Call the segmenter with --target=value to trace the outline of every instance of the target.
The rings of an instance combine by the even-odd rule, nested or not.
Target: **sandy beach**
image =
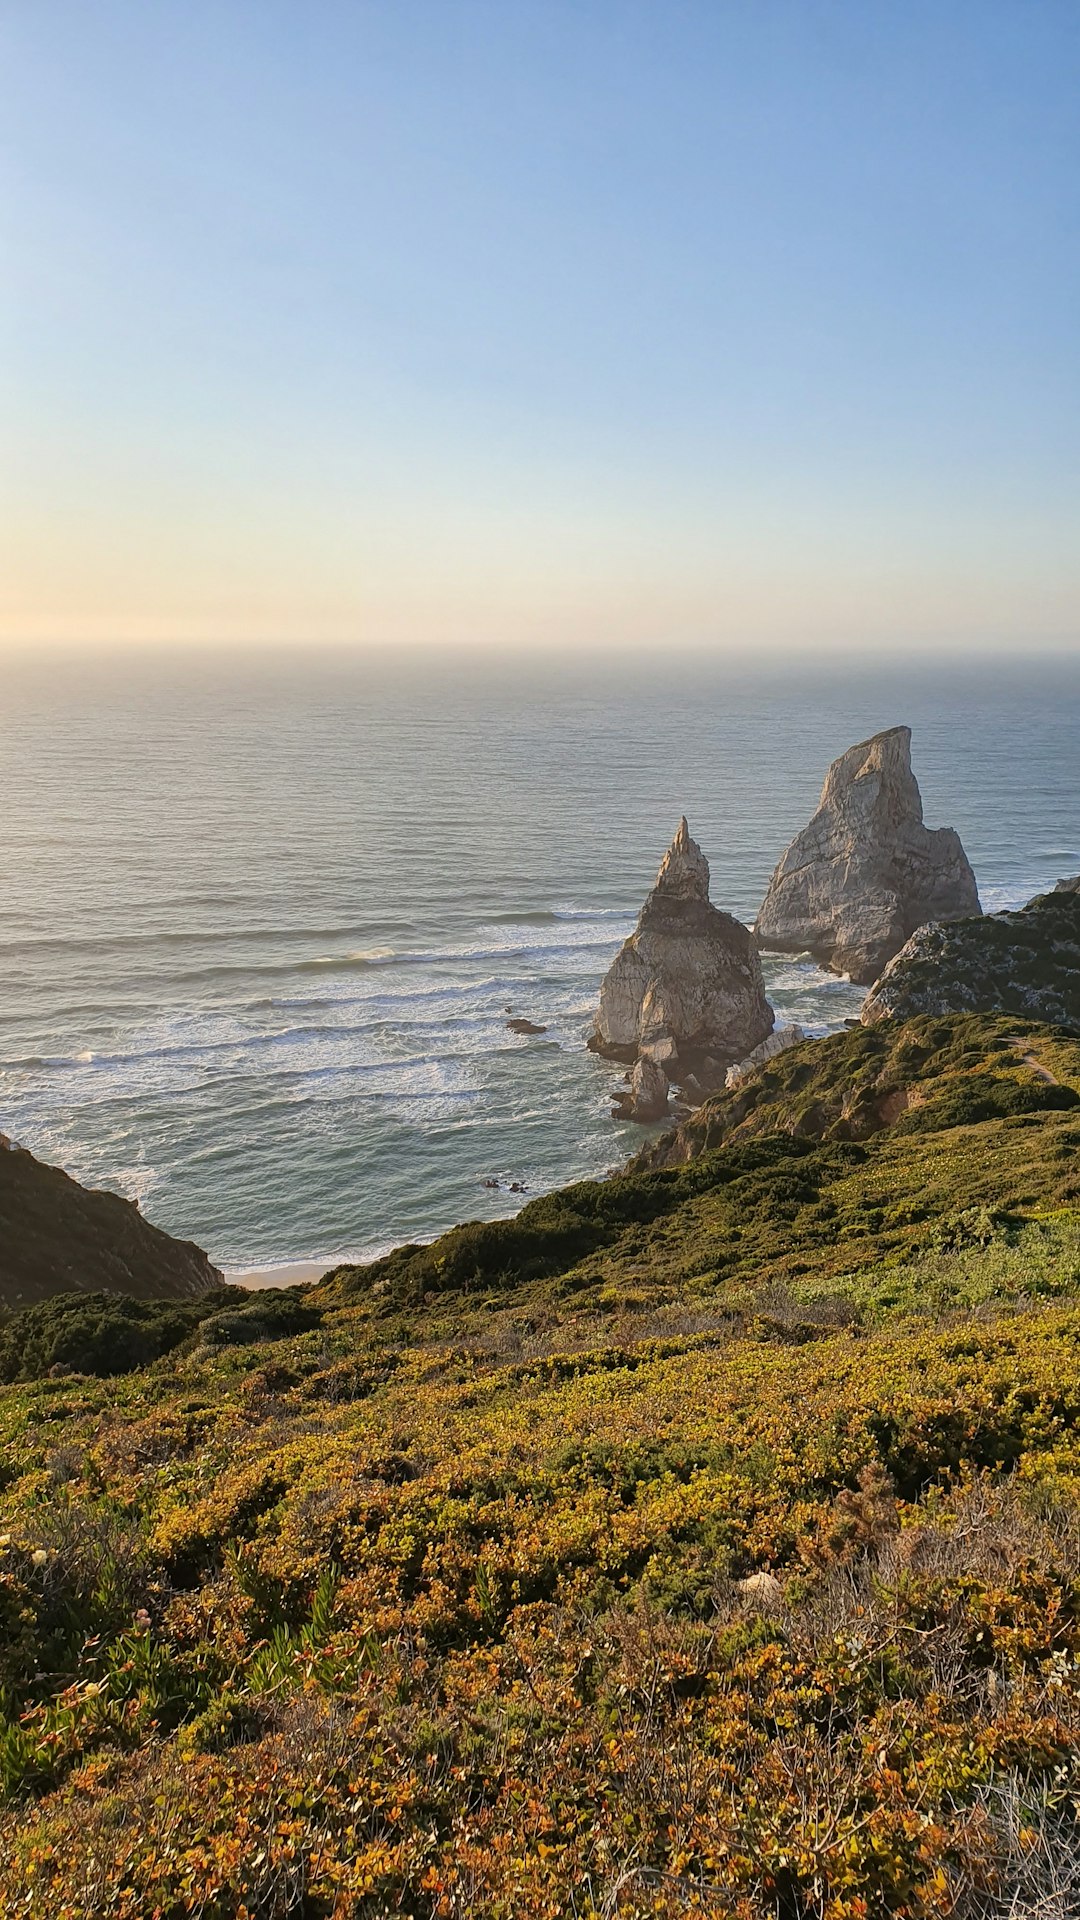
[[[326,1261],[295,1261],[269,1266],[238,1270],[228,1269],[222,1270],[227,1283],[250,1289],[285,1287],[317,1281],[337,1263]]]

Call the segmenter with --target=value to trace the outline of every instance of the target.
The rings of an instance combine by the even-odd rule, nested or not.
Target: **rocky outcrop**
[[[786,1027],[776,1029],[744,1059],[729,1067],[725,1079],[725,1087],[730,1090],[741,1085],[755,1073],[759,1067],[794,1046],[802,1044],[808,1036],[797,1023]]]
[[[897,726],[851,748],[829,767],[815,816],[789,847],[774,872],[754,928],[758,946],[770,950],[809,953],[825,966],[860,983],[871,984],[919,926],[980,913],[975,877],[958,836],[951,828],[929,829],[923,823],[921,795],[910,764],[910,728]]]
[[[746,926],[709,903],[709,864],[690,834],[684,817],[660,867],[655,887],[645,901],[635,930],[617,956],[604,981],[590,1046],[595,1052],[636,1066],[619,1110],[636,1119],[659,1117],[660,1075],[665,1087],[692,1079],[705,1090],[721,1083],[728,1065],[744,1056],[772,1031],[773,1020],[753,939]]]
[[[662,1065],[648,1053],[643,1053],[635,1063],[627,1079],[625,1088],[615,1092],[613,1110],[617,1117],[633,1119],[643,1124],[654,1122],[666,1117],[670,1109],[670,1089],[666,1071]]]
[[[83,1188],[64,1172],[7,1143],[0,1151],[0,1307],[23,1308],[59,1292],[108,1290],[146,1299],[197,1297],[223,1284],[222,1275],[195,1244],[174,1239],[145,1220],[135,1204],[111,1193]]]
[[[869,1027],[887,1019],[905,1020],[917,1014],[986,1013],[998,1011],[1080,1030],[1080,878],[1061,881],[1051,893],[1035,897],[1025,908],[925,926],[916,931],[882,974],[864,1004],[860,1018]]]

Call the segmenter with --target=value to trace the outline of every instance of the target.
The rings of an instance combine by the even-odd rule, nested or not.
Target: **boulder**
[[[772,1572],[761,1571],[735,1582],[736,1590],[744,1604],[755,1606],[766,1612],[776,1612],[782,1604],[783,1590],[780,1582]]]
[[[1035,897],[1024,908],[925,926],[916,931],[884,971],[865,1002],[860,1017],[870,1027],[885,1019],[905,1020],[919,1014],[986,1013],[998,1011],[1080,1030],[1080,878],[1061,881],[1051,893]]]
[[[651,1067],[639,1076],[642,1094],[652,1103],[658,1084],[653,1069],[660,1068],[667,1083],[677,1083],[693,1073],[715,1083],[733,1061],[742,1058],[773,1030],[773,1012],[766,998],[759,957],[747,927],[709,903],[709,864],[690,834],[684,817],[660,867],[655,886],[646,899],[634,931],[617,956],[603,983],[589,1048],[609,1058],[635,1063],[647,1056]]]
[[[930,830],[923,823],[922,800],[910,763],[910,729],[901,725],[850,748],[829,767],[815,816],[788,848],[772,876],[753,930],[759,947],[768,950],[809,953],[823,965],[862,984],[871,984],[919,926],[980,913],[976,881],[957,833],[949,828]]]
[[[615,1117],[634,1120],[644,1124],[655,1122],[669,1113],[669,1082],[663,1065],[648,1052],[638,1057],[628,1077],[625,1088],[616,1091],[613,1112]]]

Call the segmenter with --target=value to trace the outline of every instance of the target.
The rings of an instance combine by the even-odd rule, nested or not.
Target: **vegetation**
[[[1069,1914],[1080,1892],[1080,1039],[974,1017],[854,1033],[780,1057],[751,1089],[723,1098],[637,1172],[534,1202],[512,1222],[470,1227],[275,1300],[219,1298],[151,1363],[109,1377],[54,1371],[74,1305],[20,1315],[5,1328],[0,1520],[0,1874],[6,1913],[31,1920],[437,1916],[515,1920],[725,1914],[746,1920]]]
[[[198,1325],[202,1316],[230,1303],[225,1290],[193,1302],[141,1301],[119,1293],[57,1294],[9,1318],[0,1328],[0,1381],[25,1381],[74,1370],[100,1376],[127,1372],[146,1365],[180,1344]]]
[[[58,1294],[11,1317],[0,1329],[0,1382],[28,1381],[50,1374],[77,1371],[87,1375],[106,1376],[131,1372],[174,1350],[198,1331],[202,1340],[215,1345],[245,1344],[311,1328],[321,1322],[321,1312],[296,1289],[266,1290],[246,1301],[233,1287],[222,1287],[191,1301],[145,1301],[110,1292]]]

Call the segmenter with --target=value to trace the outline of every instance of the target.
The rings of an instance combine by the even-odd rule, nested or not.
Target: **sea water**
[[[356,1256],[518,1207],[523,1197],[624,1162],[642,1135],[609,1112],[620,1071],[587,1052],[584,1043],[602,975],[626,936],[682,812],[711,862],[713,901],[750,922],[779,854],[812,813],[828,761],[879,727],[909,723],[928,824],[959,829],[988,907],[1018,903],[1080,867],[1080,672],[1066,661],[994,667],[770,666],[678,655],[655,662],[266,654],[4,662],[0,749],[0,1129],[82,1180],[134,1196],[157,1224],[198,1241],[227,1269]],[[825,1033],[857,1014],[862,992],[800,958],[765,956],[766,985],[779,1018]],[[507,1030],[512,1015],[545,1027],[532,1037]]]

